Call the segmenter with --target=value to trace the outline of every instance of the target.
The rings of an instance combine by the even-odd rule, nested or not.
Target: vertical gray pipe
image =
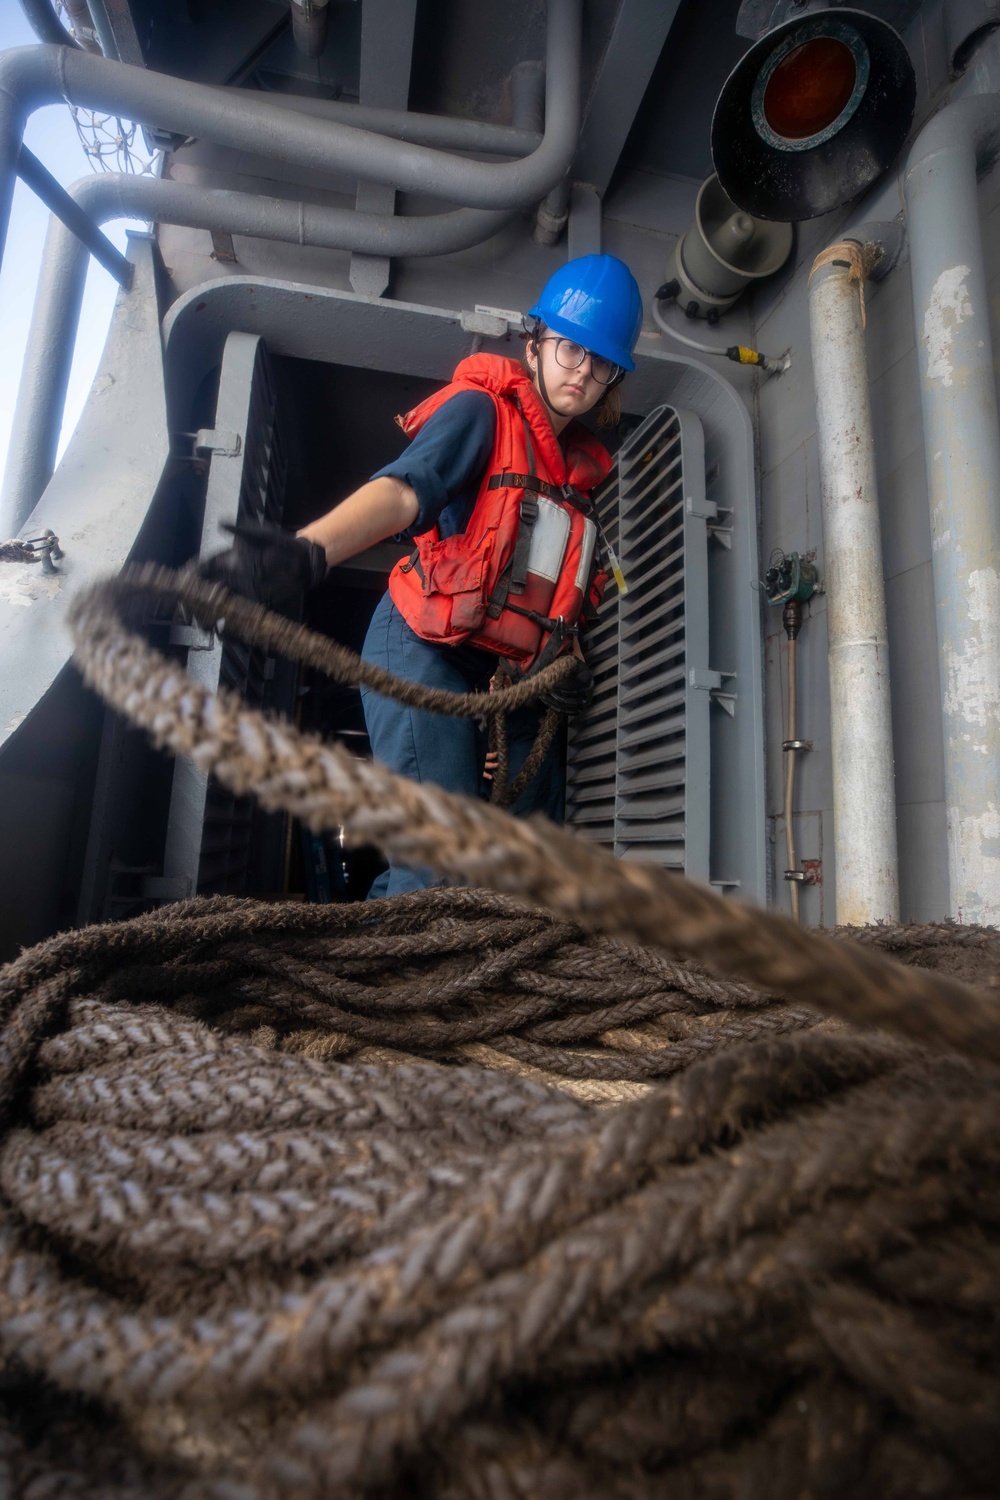
[[[24,126],[25,118],[15,97],[0,88],[0,265],[2,263]]]
[[[328,0],[291,0],[291,14],[293,38],[298,51],[308,58],[318,58],[325,50],[328,32]]]
[[[863,316],[866,249],[844,241],[818,257],[809,279],[809,310],[817,416],[827,602],[837,923],[856,925],[899,921],[897,842],[886,610],[872,423]]]
[[[87,247],[54,215],[49,224],[13,418],[0,506],[0,535],[13,537],[23,526],[53,474],[76,341],[89,259]]]
[[[1000,923],[1000,439],[988,296],[977,200],[977,169],[994,158],[1000,139],[1000,98],[991,95],[950,104],[930,121],[914,143],[906,168],[905,188],[932,534],[932,560],[941,674],[951,915],[964,923]]]
[[[513,126],[519,130],[541,134],[544,129],[545,107],[545,63],[539,60],[529,60],[515,65],[510,74],[511,104],[511,117]]]

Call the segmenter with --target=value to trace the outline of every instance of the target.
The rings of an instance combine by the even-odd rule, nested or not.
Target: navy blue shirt
[[[473,390],[455,393],[431,416],[399,457],[376,472],[371,478],[394,477],[410,485],[418,497],[418,516],[404,535],[416,537],[437,525],[441,539],[465,531],[494,442],[496,415],[493,400],[486,392]]]

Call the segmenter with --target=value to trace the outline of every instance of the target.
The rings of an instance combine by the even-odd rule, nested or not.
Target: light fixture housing
[[[712,123],[712,154],[721,187],[738,207],[758,218],[790,223],[812,218],[850,202],[873,183],[895,160],[911,127],[916,92],[914,69],[901,38],[887,23],[863,11],[838,8],[787,21],[764,34],[741,59],[723,87]]]

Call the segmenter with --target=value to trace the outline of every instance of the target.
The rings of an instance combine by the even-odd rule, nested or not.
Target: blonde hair
[[[616,385],[606,390],[605,394],[597,406],[596,424],[600,430],[611,430],[619,424],[622,414],[620,391],[622,382],[619,381]]]
[[[596,412],[596,426],[602,430],[609,430],[615,428],[621,419],[622,413],[620,390],[622,382],[620,379],[613,387],[606,389],[604,394],[591,410]],[[548,326],[539,321],[533,329],[527,331],[521,335],[526,344],[522,360],[526,372],[533,383],[537,384],[537,371],[532,369],[527,360],[527,346],[537,342]]]

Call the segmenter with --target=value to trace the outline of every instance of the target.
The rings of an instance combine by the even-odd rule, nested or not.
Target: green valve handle
[[[789,554],[782,554],[777,562],[773,562],[766,572],[764,582],[766,597],[771,605],[782,605],[792,600],[806,602],[815,591],[818,583],[818,573],[814,562],[794,552]]]

